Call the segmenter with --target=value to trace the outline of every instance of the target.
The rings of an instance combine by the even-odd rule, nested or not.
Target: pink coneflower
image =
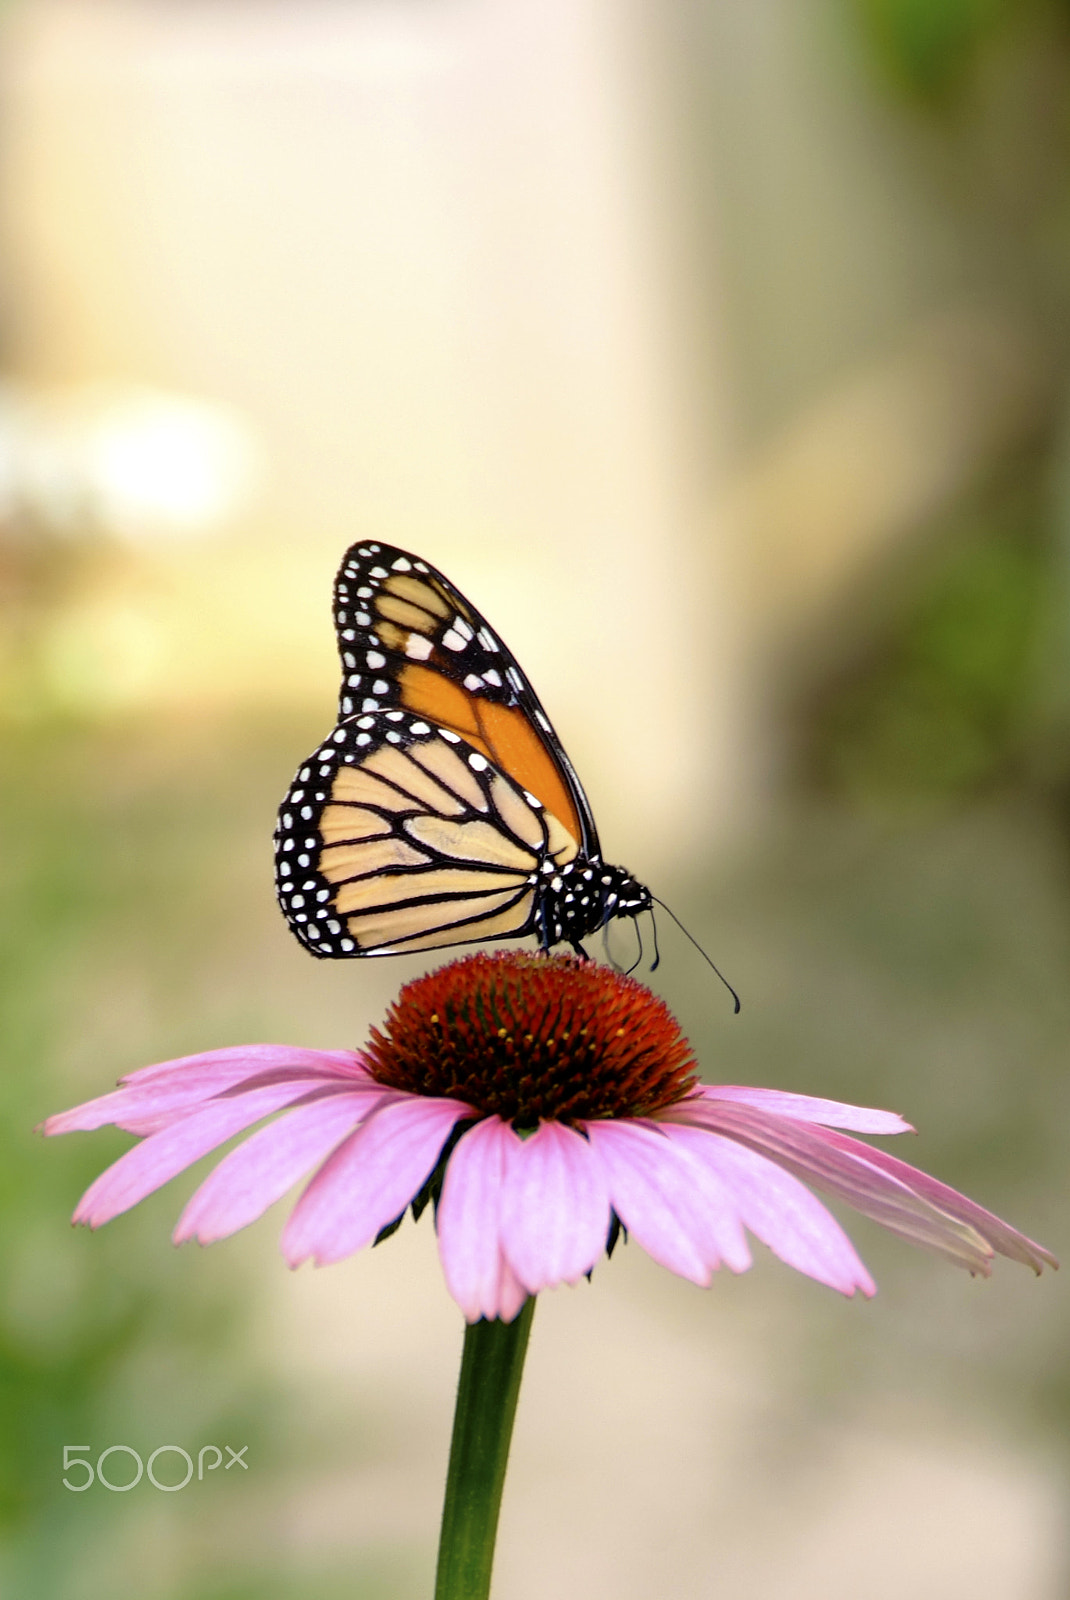
[[[289,1265],[336,1262],[371,1243],[405,1214],[435,1200],[439,1249],[448,1286],[467,1318],[513,1320],[529,1295],[588,1274],[622,1226],[658,1263],[702,1286],[722,1264],[737,1273],[751,1266],[748,1230],[788,1265],[847,1295],[875,1292],[872,1280],[845,1233],[805,1183],[841,1199],[903,1237],[986,1276],[996,1252],[1041,1270],[1053,1255],[956,1191],[840,1130],[883,1136],[910,1129],[897,1114],[767,1089],[701,1085],[690,1047],[664,1004],[637,982],[593,962],[513,952],[465,957],[406,985],[364,1052],[309,1050],[275,1044],[228,1048],[147,1067],[126,1077],[118,1090],[46,1121],[49,1135],[113,1123],[143,1139],[102,1174],[82,1197],[73,1219],[96,1227],[120,1214],[226,1140],[283,1111],[225,1156],[190,1198],[172,1237],[209,1243],[247,1226],[314,1168],[281,1236]]]

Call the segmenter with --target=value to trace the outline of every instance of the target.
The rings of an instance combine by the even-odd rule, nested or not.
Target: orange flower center
[[[562,1120],[645,1116],[686,1096],[697,1080],[692,1049],[666,1005],[641,984],[606,967],[576,957],[506,952],[466,956],[405,985],[389,1010],[382,1032],[374,1028],[365,1054],[370,1071],[382,1083],[417,1094],[460,1098],[485,1114],[496,1114],[522,1127],[533,1127],[540,1118]]]

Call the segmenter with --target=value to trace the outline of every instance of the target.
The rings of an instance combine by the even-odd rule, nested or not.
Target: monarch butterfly
[[[565,940],[583,955],[582,940],[617,916],[635,917],[651,907],[651,893],[623,869],[603,863],[593,815],[583,788],[534,691],[511,653],[471,603],[432,565],[389,544],[361,542],[347,550],[334,585],[334,616],[343,669],[338,726],[300,768],[281,807],[275,837],[277,896],[296,937],[316,956],[341,958],[392,954],[485,940],[535,935],[544,949]]]

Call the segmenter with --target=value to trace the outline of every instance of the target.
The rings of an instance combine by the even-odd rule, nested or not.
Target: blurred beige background
[[[448,4],[426,8],[390,4],[247,7],[31,6],[14,17],[8,37],[6,183],[18,367],[35,385],[129,383],[231,406],[245,424],[260,465],[259,496],[223,544],[141,551],[145,620],[157,659],[135,665],[145,698],[296,698],[332,681],[333,644],[323,624],[325,596],[342,549],[372,532],[421,550],[457,577],[497,621],[547,695],[569,708],[571,743],[589,748],[601,807],[630,843],[688,824],[683,791],[739,759],[717,760],[722,700],[708,685],[734,668],[726,620],[714,626],[693,582],[708,506],[686,456],[693,400],[673,201],[659,177],[656,90],[644,68],[656,19],[603,7]],[[115,677],[129,679],[120,638],[134,639],[129,595],[114,595],[111,642]],[[651,759],[629,763],[626,736],[639,721]],[[107,652],[108,600],[96,596],[102,655]],[[217,576],[204,598],[205,560]],[[586,693],[571,693],[582,665]],[[727,805],[732,780],[715,785]]]
[[[946,0],[710,0],[699,6],[643,0],[23,1],[0,14],[0,795],[10,1235],[2,1361],[14,1419],[0,1481],[5,1593],[98,1600],[134,1568],[152,1600],[277,1600],[428,1594],[462,1324],[441,1283],[429,1223],[331,1271],[287,1274],[277,1253],[278,1216],[210,1252],[169,1249],[187,1178],[93,1239],[65,1228],[79,1190],[124,1143],[107,1135],[42,1148],[32,1123],[152,1059],[254,1038],[355,1045],[417,962],[310,963],[271,902],[269,838],[275,804],[336,703],[329,584],[346,544],[379,535],[432,558],[494,621],[537,685],[590,791],[607,851],[670,899],[745,995],[739,1021],[669,928],[656,981],[695,1040],[706,1075],[895,1105],[925,1136],[907,1153],[1065,1254],[1068,889],[1065,602],[1070,23],[1060,5]],[[843,1303],[770,1260],[702,1295],[628,1250],[538,1308],[503,1512],[496,1595],[875,1597],[1056,1600],[1066,1587],[1066,1290],[1003,1267],[983,1286],[849,1223],[883,1290],[872,1306]],[[64,1492],[58,1462],[74,1436],[95,1446],[252,1441],[248,1478],[205,1481],[176,1496]]]

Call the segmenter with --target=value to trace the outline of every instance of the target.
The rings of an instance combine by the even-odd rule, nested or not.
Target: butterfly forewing
[[[475,607],[438,571],[425,562],[391,546],[369,542],[353,546],[344,559],[335,584],[335,619],[343,667],[340,719],[385,708],[400,708],[434,726],[450,728],[544,803],[590,857],[599,855],[597,835],[588,800],[532,687],[513,656]]]

